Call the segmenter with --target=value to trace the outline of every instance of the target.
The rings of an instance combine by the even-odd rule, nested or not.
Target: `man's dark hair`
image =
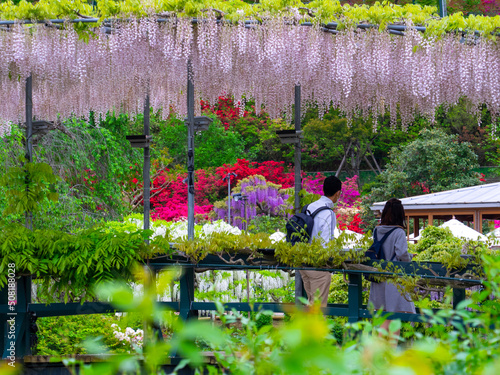
[[[328,176],[324,181],[323,188],[323,192],[326,197],[330,197],[342,189],[342,182],[335,176]]]
[[[404,208],[400,200],[395,198],[390,198],[386,203],[383,210],[381,217],[381,225],[397,225],[402,227],[406,229],[406,217],[405,213]]]

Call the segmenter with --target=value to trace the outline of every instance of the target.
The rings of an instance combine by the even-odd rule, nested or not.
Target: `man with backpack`
[[[323,190],[324,195],[314,202],[305,207],[305,214],[314,216],[314,222],[311,235],[311,238],[321,238],[325,247],[328,242],[334,237],[334,232],[336,225],[336,217],[333,209],[334,205],[340,197],[342,185],[341,181],[336,176],[331,176],[324,179]],[[321,301],[321,306],[326,307],[328,300],[329,290],[331,282],[331,272],[308,270],[300,270],[300,274],[302,278],[304,287],[308,297],[309,302],[313,304],[315,293],[319,290]]]

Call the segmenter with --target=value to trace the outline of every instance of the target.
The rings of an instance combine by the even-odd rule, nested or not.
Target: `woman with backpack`
[[[401,201],[395,198],[392,198],[387,201],[383,210],[380,224],[374,229],[374,240],[380,241],[385,237],[381,247],[386,260],[407,262],[411,261],[411,257],[408,251],[408,246],[406,234],[405,212]],[[373,303],[375,310],[383,309],[388,312],[400,312],[415,313],[415,307],[409,296],[401,294],[393,283],[384,281],[380,282],[371,282],[370,294],[368,304]],[[388,332],[390,321],[386,320],[381,326]],[[394,334],[400,335],[399,331]]]

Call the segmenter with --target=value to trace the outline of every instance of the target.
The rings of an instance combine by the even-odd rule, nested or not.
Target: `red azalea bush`
[[[462,0],[450,0],[447,5],[448,11],[451,15],[451,13],[461,12],[465,15],[475,14],[479,14],[492,17],[496,15],[500,15],[500,0],[482,0],[478,1]]]
[[[168,221],[175,221],[188,217],[188,209],[186,201],[177,201],[172,200],[166,205],[157,207],[152,213],[152,220],[158,219]],[[214,205],[199,206],[195,205],[195,216],[200,216],[204,218],[204,219],[208,219],[208,215],[212,210]]]
[[[261,175],[269,182],[280,185],[284,189],[295,187],[295,177],[293,167],[287,172],[285,171],[284,162],[266,161],[261,163],[253,162],[243,159],[239,159],[234,165],[225,165],[216,169],[216,172],[220,177],[216,184],[227,186],[227,182],[222,180],[229,173],[235,173],[236,177],[231,175],[231,186],[236,186],[239,181],[250,176]],[[326,176],[318,171],[312,175],[308,175],[301,171],[302,187],[306,192],[323,195],[323,182]]]
[[[430,193],[430,190],[425,183],[426,182],[422,182],[416,181],[411,184],[412,191],[416,192],[413,194],[426,194]]]
[[[187,173],[169,175],[167,170],[161,175],[153,181],[152,191],[151,206],[153,210],[152,215],[153,219],[159,219],[168,221],[177,220],[188,216],[187,207],[187,185],[182,181],[187,177]],[[205,218],[214,206],[209,203],[206,193],[210,190],[207,190],[207,182],[210,178],[206,175],[204,170],[195,171],[195,178],[203,182],[195,185],[195,215],[202,214]],[[157,194],[155,189],[165,184],[169,180],[170,182],[167,187],[163,188],[161,192]]]
[[[268,181],[282,186],[282,188],[294,187],[294,175],[293,171],[289,172],[285,172],[284,162],[266,161],[261,163],[253,162],[243,159],[238,159],[238,161],[233,165],[226,164],[223,166],[216,169],[216,174],[221,177],[218,182],[219,185],[228,185],[223,179],[228,173],[235,173],[237,177],[231,176],[231,185],[236,186],[237,182],[250,176],[257,175],[261,175]]]
[[[495,15],[500,15],[500,0],[481,0],[481,5],[483,12],[484,15],[494,16]]]
[[[219,96],[217,103],[215,105],[211,106],[208,102],[201,100],[200,104],[201,104],[202,111],[208,111],[216,114],[223,124],[226,130],[233,125],[234,121],[238,120],[240,116],[239,102],[235,103],[232,98],[224,96]],[[243,109],[242,117],[246,117],[249,113],[249,112]]]
[[[339,229],[343,230],[347,229],[357,233],[364,234],[364,231],[359,227],[362,222],[361,218],[360,213],[356,213],[348,223],[347,221],[347,223],[343,221],[338,217],[337,216],[339,227]]]
[[[225,165],[216,169],[215,173],[210,170],[195,170],[195,214],[206,218],[214,206],[210,203],[226,197],[227,182],[222,179],[229,173],[236,173],[237,177],[231,176],[231,184],[234,188],[239,181],[250,176],[261,175],[268,181],[280,185],[284,188],[294,187],[294,173],[285,171],[284,162],[267,161],[261,163],[253,162],[243,159],[239,159],[234,165]],[[187,185],[182,181],[187,177],[187,173],[175,174],[170,174],[167,168],[163,173],[153,181],[151,203],[153,219],[160,219],[168,221],[181,219],[187,216]],[[342,194],[337,207],[337,218],[341,229],[349,229],[362,234],[359,226],[361,222],[359,214],[360,195],[357,186],[357,176],[344,180]],[[307,176],[302,173],[302,187],[311,193],[322,194],[324,175],[320,173]],[[157,190],[163,186],[161,191]]]
[[[220,185],[220,176],[215,173],[213,169],[201,169],[195,171],[195,200],[197,204],[202,205],[208,205],[216,201],[227,194],[227,191],[221,183]]]

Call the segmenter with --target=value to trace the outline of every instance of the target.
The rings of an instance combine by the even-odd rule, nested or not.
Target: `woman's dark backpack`
[[[382,246],[385,241],[392,232],[393,232],[400,227],[395,227],[387,232],[380,240],[377,240],[376,231],[376,227],[373,233],[373,239],[374,239],[373,243],[370,247],[365,253],[365,256],[373,260],[387,260],[383,251]],[[363,274],[365,278],[369,281],[377,283],[378,281],[374,279],[374,275],[370,274]],[[393,261],[396,256],[395,252],[390,261]]]
[[[288,221],[286,225],[286,241],[294,245],[298,242],[302,242],[309,243],[311,239],[312,231],[314,224],[314,217],[320,212],[324,210],[331,210],[328,206],[323,206],[317,209],[312,213],[308,209],[308,204],[302,209],[301,213],[293,215]]]

